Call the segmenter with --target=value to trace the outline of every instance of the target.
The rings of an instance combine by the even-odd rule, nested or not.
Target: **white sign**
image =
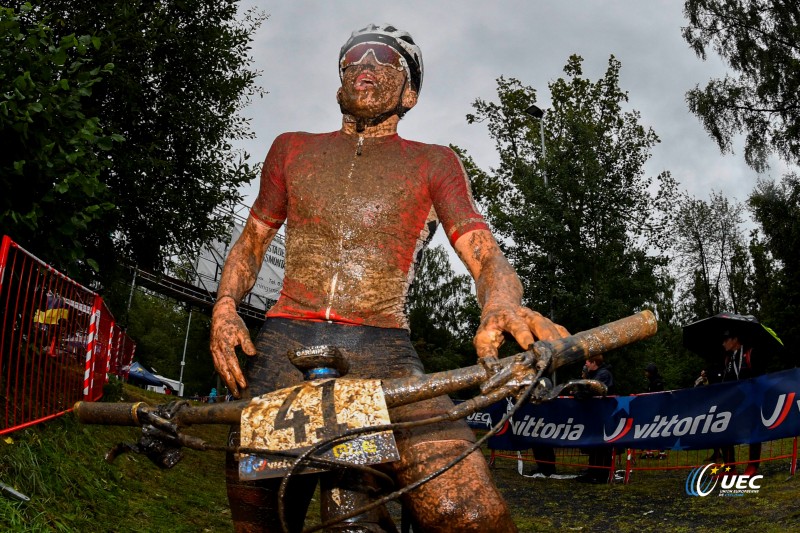
[[[280,235],[276,235],[267,251],[255,284],[251,292],[245,297],[243,301],[259,309],[267,310],[278,298],[283,282],[285,270],[285,249],[284,238]],[[243,227],[237,223],[233,223],[231,237],[225,242],[215,241],[202,249],[198,258],[196,268],[199,277],[194,284],[212,293],[217,291],[223,265],[232,245],[240,237]]]

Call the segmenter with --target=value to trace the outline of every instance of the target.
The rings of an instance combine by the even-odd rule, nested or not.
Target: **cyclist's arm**
[[[260,221],[251,214],[240,236],[232,247],[224,265],[217,293],[217,300],[212,312],[211,335],[211,343],[210,347],[215,367],[233,395],[239,398],[239,387],[245,388],[247,384],[239,365],[235,351],[237,344],[249,356],[255,355],[256,351],[244,322],[238,314],[236,308],[240,301],[254,286],[267,249],[277,230]]]
[[[480,358],[497,358],[498,349],[504,340],[503,333],[508,331],[523,349],[528,349],[533,342],[538,339],[548,340],[568,336],[567,330],[538,313],[521,305],[523,291],[521,283],[516,273],[503,254],[493,236],[488,230],[478,229],[460,236],[454,243],[454,248],[475,280],[477,297],[482,310],[481,323],[473,342]]]

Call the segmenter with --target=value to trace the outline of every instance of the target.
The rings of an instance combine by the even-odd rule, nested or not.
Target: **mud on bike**
[[[385,510],[385,505],[440,475],[484,444],[526,402],[543,402],[577,389],[601,395],[606,393],[604,384],[591,380],[573,380],[555,387],[547,376],[560,367],[642,340],[656,334],[656,319],[649,310],[557,340],[535,342],[529,350],[500,360],[501,370],[491,373],[481,365],[412,377],[372,380],[346,378],[347,360],[335,346],[315,346],[290,354],[290,360],[305,373],[308,381],[251,399],[214,404],[195,405],[183,400],[153,407],[145,403],[76,403],[74,411],[82,423],[133,426],[141,426],[142,433],[137,444],[119,444],[105,456],[110,461],[125,450],[143,453],[161,467],[170,468],[179,462],[184,447],[199,450],[222,450],[238,454],[240,479],[282,477],[279,494],[278,511],[284,531],[289,531],[286,519],[286,487],[293,476],[311,472],[332,474],[355,471],[376,482],[375,486],[337,487],[335,499],[323,493],[321,500],[322,523],[307,530],[371,531],[360,526],[366,513],[366,523],[379,524],[385,531],[398,531]],[[444,421],[461,419],[507,397],[515,398],[514,406],[481,439],[442,468],[396,491],[391,477],[369,465],[399,460],[392,430]],[[478,386],[480,392],[443,415],[412,422],[391,423],[387,409],[469,389]],[[213,446],[181,430],[195,424],[242,425],[240,446]]]

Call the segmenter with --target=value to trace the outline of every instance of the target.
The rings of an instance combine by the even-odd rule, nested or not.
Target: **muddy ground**
[[[703,498],[686,495],[687,470],[636,472],[629,484],[618,483],[605,485],[585,484],[572,479],[527,478],[518,474],[516,461],[500,459],[493,469],[494,476],[512,511],[516,523],[521,532],[560,531],[603,532],[607,531],[634,532],[665,531],[675,532],[800,531],[800,507],[796,504],[800,493],[800,478],[789,476],[788,461],[769,463],[762,466],[763,481],[758,494],[748,494],[737,497],[720,497],[717,493]],[[533,467],[526,466],[524,472],[529,473]]]

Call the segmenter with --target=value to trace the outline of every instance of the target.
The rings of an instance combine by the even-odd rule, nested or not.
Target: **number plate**
[[[307,382],[255,398],[242,412],[241,425],[241,446],[278,451],[301,453],[323,440],[340,435],[348,429],[385,425],[390,422],[380,380],[328,379]],[[359,435],[330,447],[321,447],[316,456],[362,465],[396,461],[399,456],[392,431],[382,432]],[[282,476],[290,470],[294,460],[290,457],[267,454],[243,454],[240,458],[240,479],[249,480]],[[320,469],[303,468],[302,472],[320,471]]]

